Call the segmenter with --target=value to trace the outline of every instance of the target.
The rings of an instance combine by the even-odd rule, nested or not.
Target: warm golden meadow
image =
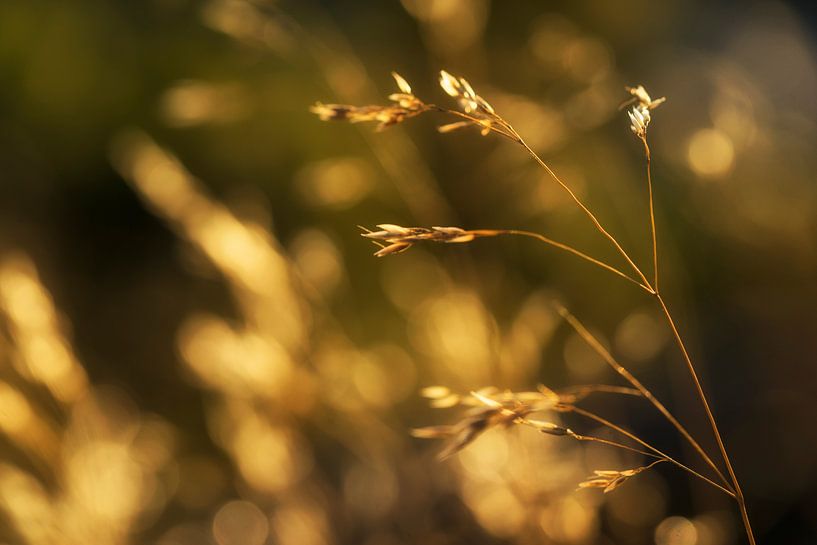
[[[661,545],[814,544],[817,540],[817,165],[817,26],[807,1],[718,2],[414,0],[343,2],[297,0],[10,1],[0,2],[0,543],[12,545],[348,545],[446,544]]]

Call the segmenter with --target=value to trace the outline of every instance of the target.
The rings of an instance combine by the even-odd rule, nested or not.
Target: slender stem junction
[[[644,137],[641,138],[645,149],[646,167],[646,173],[648,185],[649,203],[649,209],[650,227],[652,242],[652,250],[654,274],[653,288],[657,293],[659,288],[659,276],[657,240],[654,211],[654,205],[653,190],[651,174],[651,157],[650,150],[645,133]]]

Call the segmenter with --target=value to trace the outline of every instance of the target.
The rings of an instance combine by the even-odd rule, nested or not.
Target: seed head
[[[653,100],[642,85],[639,85],[635,87],[626,86],[625,88],[632,96],[632,98],[624,104],[627,105],[635,102],[642,107],[650,110],[654,109],[667,100],[663,97]]]
[[[375,121],[379,123],[376,129],[381,130],[427,111],[429,107],[413,94],[409,83],[401,76],[395,72],[391,72],[400,92],[391,94],[388,98],[395,104],[387,105],[376,105],[358,106],[338,104],[329,104],[317,103],[309,110],[318,115],[321,120],[343,120],[355,123],[360,122]]]
[[[652,467],[658,462],[652,464],[636,468],[624,470],[595,470],[593,475],[583,482],[579,484],[579,488],[602,488],[604,493],[610,492],[616,489],[630,478]]]
[[[645,138],[648,124],[649,124],[651,118],[649,109],[639,105],[636,105],[627,113],[631,121],[631,125],[630,127],[634,134],[640,138]]]
[[[469,242],[480,236],[492,236],[490,231],[467,231],[458,227],[443,227],[435,226],[430,228],[414,227],[404,227],[393,224],[378,224],[379,231],[372,231],[362,227],[365,232],[360,235],[369,239],[382,248],[374,254],[379,257],[405,251],[415,243],[425,241],[448,243],[462,243]]]

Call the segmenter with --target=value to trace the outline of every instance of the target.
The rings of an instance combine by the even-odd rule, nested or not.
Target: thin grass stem
[[[724,492],[735,499],[736,497],[735,493],[728,489],[718,484],[701,474],[676,460],[662,451],[648,443],[634,434],[604,418],[594,413],[575,406],[566,407],[565,409],[593,420],[631,439],[671,463]]]
[[[529,237],[536,239],[544,243],[571,253],[583,259],[615,274],[635,284],[649,293],[653,293],[652,289],[646,285],[616,268],[604,262],[590,256],[566,244],[555,241],[538,233],[521,230],[478,230],[473,233],[485,234],[494,233],[498,235],[513,235]]]
[[[594,351],[621,376],[641,392],[643,396],[649,400],[664,417],[668,420],[695,449],[703,459],[715,472],[727,487],[731,487],[730,483],[718,468],[711,458],[685,428],[653,394],[633,375],[616,360],[610,353],[587,329],[580,321],[562,306],[558,304],[557,308],[560,314]]]
[[[650,452],[634,448],[618,442],[593,436],[582,435],[582,434],[573,433],[568,435],[577,440],[581,441],[598,443],[618,448],[643,455],[649,457],[659,459],[656,461],[669,461],[669,460],[653,452]]]
[[[612,235],[603,227],[598,219],[565,182],[563,182],[547,164],[530,147],[514,130],[514,134],[518,137],[518,141],[534,159],[568,194],[582,211],[586,214],[599,232],[608,239],[617,250],[641,279],[644,285],[648,287],[650,292],[654,292],[649,282],[640,269],[621,246],[616,238]]]
[[[651,177],[651,155],[646,135],[641,139],[645,148],[646,168],[646,173],[648,185],[650,227],[652,242],[652,250],[654,273],[653,289],[658,293],[659,287],[659,274],[658,259],[657,238],[654,213],[654,206],[653,189]]]
[[[755,545],[755,540],[748,515],[743,494],[725,447],[723,440],[692,361],[670,312],[665,302],[660,294],[656,293],[656,298],[662,310],[673,333],[676,343],[681,351],[695,386],[696,391],[705,411],[714,435],[734,488],[734,496],[739,506],[742,519],[750,544]]]
[[[581,385],[564,388],[557,391],[561,395],[566,395],[579,396],[583,398],[592,393],[603,393],[618,394],[639,397],[643,397],[643,395],[639,389],[610,385],[597,385]]]

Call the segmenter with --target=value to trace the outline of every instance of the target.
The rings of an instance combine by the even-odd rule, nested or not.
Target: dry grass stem
[[[614,370],[637,389],[647,399],[653,404],[656,408],[680,433],[700,455],[703,459],[716,473],[726,486],[731,488],[731,485],[714,462],[687,430],[653,394],[633,375],[613,357],[610,353],[589,331],[581,322],[561,305],[557,305],[557,309],[560,314],[568,323],[597,354]]]
[[[605,494],[614,490],[630,478],[643,472],[667,460],[659,459],[646,466],[625,470],[595,470],[594,475],[587,480],[579,484],[579,488],[602,488]]]
[[[379,130],[430,110],[459,117],[457,121],[438,127],[442,134],[469,127],[477,127],[482,135],[499,134],[521,146],[568,195],[579,209],[588,217],[595,229],[607,239],[632,270],[632,276],[605,262],[592,257],[568,245],[532,232],[517,230],[467,230],[457,227],[408,228],[390,224],[378,224],[378,232],[365,229],[364,235],[380,247],[375,255],[379,257],[402,252],[419,242],[466,243],[477,238],[502,235],[517,235],[530,237],[573,254],[637,285],[649,293],[661,308],[684,359],[729,475],[728,480],[714,461],[686,429],[649,390],[613,357],[572,314],[560,306],[559,312],[584,340],[621,376],[635,388],[597,386],[576,388],[558,394],[545,388],[550,405],[544,409],[578,413],[593,419],[625,435],[650,451],[658,460],[647,466],[621,471],[597,471],[594,477],[579,486],[597,487],[609,492],[631,477],[663,461],[668,461],[736,499],[750,545],[755,544],[744,498],[715,420],[691,359],[672,316],[659,291],[659,268],[650,154],[647,133],[653,111],[667,100],[663,97],[654,100],[642,85],[625,88],[631,97],[621,105],[622,109],[629,106],[630,129],[643,144],[645,154],[653,269],[652,283],[618,241],[602,224],[594,213],[528,144],[516,130],[463,78],[441,71],[439,82],[444,92],[458,101],[459,111],[423,102],[412,93],[410,85],[400,75],[392,74],[401,92],[388,97],[396,104],[385,106],[354,106],[318,104],[311,109],[324,120],[377,121]],[[414,430],[418,437],[445,437],[448,442],[442,454],[445,458],[462,449],[486,429],[497,425],[526,424],[546,433],[600,442],[626,449],[640,451],[605,439],[581,436],[569,429],[549,422],[528,419],[528,415],[535,410],[525,400],[510,393],[501,394],[494,391],[472,392],[470,396],[461,396],[442,389],[423,391],[434,407],[473,406],[465,418],[455,425]],[[602,392],[644,396],[669,421],[717,475],[723,486],[675,460],[624,429],[574,404],[594,392]]]
[[[637,285],[649,293],[653,293],[650,287],[605,262],[592,257],[569,245],[554,240],[537,233],[521,230],[505,230],[489,229],[467,230],[457,227],[404,227],[392,224],[378,224],[378,231],[372,231],[362,226],[358,227],[364,231],[362,236],[371,240],[381,248],[373,255],[380,257],[400,253],[407,250],[415,243],[424,241],[450,243],[463,243],[470,242],[477,238],[492,237],[503,235],[514,235],[532,238],[551,246],[568,252],[599,267],[619,276]]]

